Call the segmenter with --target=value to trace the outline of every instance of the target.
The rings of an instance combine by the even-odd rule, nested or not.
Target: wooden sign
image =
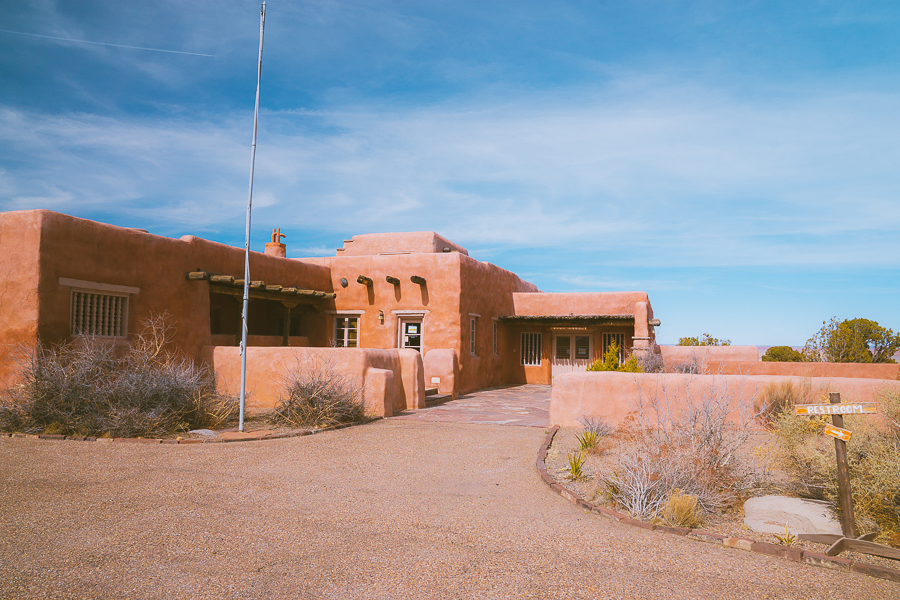
[[[849,441],[852,434],[852,432],[848,430],[842,428],[836,427],[830,424],[826,424],[825,427],[824,433],[837,439],[847,442]]]
[[[817,404],[795,405],[795,413],[798,415],[834,415],[857,414],[873,414],[877,412],[876,403],[864,403],[842,404]]]

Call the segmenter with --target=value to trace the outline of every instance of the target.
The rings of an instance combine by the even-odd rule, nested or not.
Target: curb
[[[381,419],[381,417],[375,417],[361,423],[342,424],[305,431],[275,433],[232,439],[182,439],[136,438],[100,438],[93,436],[69,436],[58,434],[46,434],[0,433],[0,438],[8,437],[57,441],[80,441],[106,443],[116,443],[181,445],[198,444],[214,444],[246,442],[302,437],[370,423]]]
[[[844,558],[830,556],[797,548],[740,538],[734,538],[710,532],[679,527],[664,526],[638,520],[609,508],[588,502],[563,486],[547,472],[545,463],[548,450],[560,426],[552,426],[537,454],[536,467],[542,480],[555,492],[568,501],[588,511],[625,524],[652,531],[677,535],[698,541],[720,544],[725,547],[748,551],[816,566],[859,573],[878,578],[900,583],[900,570]]]

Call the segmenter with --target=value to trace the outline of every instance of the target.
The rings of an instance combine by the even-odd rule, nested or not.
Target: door
[[[401,320],[401,333],[400,347],[414,349],[421,353],[422,349],[423,334],[422,325],[422,320]]]
[[[556,334],[553,340],[552,359],[551,364],[553,377],[565,373],[577,371],[585,371],[591,362],[592,352],[591,335]]]

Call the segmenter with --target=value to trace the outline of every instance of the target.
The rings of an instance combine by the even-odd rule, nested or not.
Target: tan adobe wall
[[[711,361],[728,361],[759,362],[757,346],[676,346],[667,345],[658,347],[667,369],[680,364],[698,363],[705,367]]]
[[[252,413],[265,412],[274,408],[283,394],[286,374],[319,363],[326,368],[341,373],[364,391],[364,401],[368,415],[390,416],[396,411],[424,407],[424,374],[421,355],[413,350],[392,350],[337,348],[271,348],[249,347],[247,353],[247,410]],[[237,393],[240,388],[240,349],[235,347],[208,347],[203,350],[204,360],[215,367],[219,388]]]
[[[524,316],[567,315],[635,315],[635,303],[642,302],[650,303],[646,292],[606,292],[604,293],[538,293],[514,294],[515,315]],[[653,318],[652,308],[649,308],[648,318]]]
[[[70,287],[59,284],[61,278],[132,287],[141,290],[129,298],[128,333],[133,334],[141,329],[140,321],[155,313],[167,312],[172,318],[174,344],[192,358],[199,358],[202,347],[210,345],[210,295],[207,281],[187,281],[185,273],[199,269],[241,277],[244,270],[244,250],[190,236],[173,239],[68,216],[48,211],[29,211],[41,215],[40,285],[41,309],[38,321],[41,339],[52,342],[70,339]],[[329,292],[331,284],[327,269],[253,252],[251,256],[251,279]],[[325,343],[324,318],[317,311],[308,310],[299,317],[312,344]]]
[[[458,253],[423,254],[375,255],[301,259],[305,262],[327,266],[331,270],[330,277],[336,297],[327,310],[336,311],[364,311],[357,315],[360,324],[359,343],[362,348],[398,348],[400,319],[415,314],[423,314],[423,327],[425,331],[423,353],[435,348],[460,350],[459,305],[460,292],[459,265],[462,255]],[[357,279],[361,275],[372,279],[372,286],[357,283]],[[414,274],[423,277],[426,282],[423,286],[409,280]],[[389,276],[399,279],[399,284],[394,285],[385,280]],[[329,315],[329,332],[333,332],[333,315]],[[347,288],[341,286],[341,279],[347,279]],[[384,323],[380,323],[380,311],[384,314]]]
[[[37,340],[39,305],[38,287],[40,279],[39,263],[41,223],[44,215],[38,211],[21,211],[0,214],[0,312],[0,389],[13,385],[18,368],[16,361],[22,358],[19,347],[33,347]]]
[[[716,394],[718,398],[732,397],[732,419],[753,415],[753,403],[769,383],[790,380],[802,385],[811,381],[805,378],[759,375],[749,376],[697,375],[667,373],[639,374],[612,372],[568,373],[555,380],[551,395],[550,420],[552,424],[571,427],[580,426],[580,418],[602,417],[615,425],[621,425],[630,414],[636,418],[642,407],[648,424],[655,424],[655,414],[652,402],[655,397],[664,412],[670,410],[676,415],[689,406],[687,399],[692,398],[696,403],[705,395]],[[892,386],[900,393],[900,384],[880,380],[844,378],[816,378],[812,380],[813,394],[824,395],[830,392],[841,392],[843,402],[870,402],[887,386]]]
[[[466,255],[468,254],[465,248],[433,232],[405,232],[403,233],[383,233],[355,235],[349,241],[345,240],[343,247],[337,250],[336,256],[359,256],[383,254],[456,252]]]
[[[461,347],[459,351],[460,373],[459,389],[461,393],[510,382],[508,368],[504,368],[509,361],[517,361],[516,346],[511,346],[503,331],[507,324],[498,322],[498,355],[493,354],[493,324],[499,317],[513,314],[514,308],[513,296],[523,292],[536,293],[538,288],[509,271],[492,264],[463,256],[460,260],[460,274],[461,286],[460,309],[457,315],[461,336]],[[476,322],[476,357],[471,354],[470,335],[472,317]]]
[[[844,363],[774,362],[762,361],[729,361],[709,360],[704,367],[709,374],[759,375],[774,375],[808,377],[840,377],[866,379],[900,380],[900,364]]]

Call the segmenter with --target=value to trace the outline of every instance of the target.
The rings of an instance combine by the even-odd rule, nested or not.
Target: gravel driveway
[[[823,569],[632,528],[584,512],[547,490],[533,466],[545,430],[539,428],[387,420],[307,437],[248,443],[180,446],[0,439],[0,598],[629,598],[843,598],[856,600],[900,598],[900,584]]]

